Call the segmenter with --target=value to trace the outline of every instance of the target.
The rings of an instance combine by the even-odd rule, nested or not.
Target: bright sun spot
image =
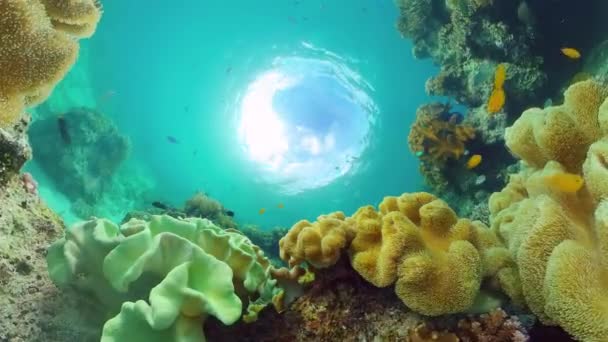
[[[354,169],[361,154],[366,149],[376,109],[368,93],[372,91],[360,76],[345,66],[335,54],[324,53],[324,59],[289,57],[276,59],[271,69],[259,75],[248,86],[240,103],[238,134],[245,155],[258,167],[263,181],[280,185],[286,193],[295,193],[329,184],[335,179]],[[309,45],[308,49],[315,48]]]

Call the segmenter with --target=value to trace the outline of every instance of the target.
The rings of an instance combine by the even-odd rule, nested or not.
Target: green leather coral
[[[270,277],[270,264],[261,250],[240,233],[223,230],[205,219],[175,219],[168,216],[155,216],[148,222],[134,219],[120,227],[106,220],[100,219],[81,223],[66,232],[66,236],[52,245],[47,256],[50,277],[60,287],[70,286],[85,293],[90,293],[107,307],[109,315],[116,315],[104,325],[102,341],[202,341],[204,337],[201,327],[204,319],[210,315],[228,325],[238,320],[243,313],[242,299],[249,301],[247,310],[243,317],[245,321],[254,321],[262,308],[282,295],[282,290],[276,286],[276,281]]]

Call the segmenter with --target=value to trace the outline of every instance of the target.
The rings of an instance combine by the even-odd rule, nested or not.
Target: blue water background
[[[265,0],[176,0],[169,2],[157,0],[104,1],[104,15],[96,34],[87,45],[91,50],[92,79],[96,94],[113,93],[112,99],[103,105],[103,109],[132,140],[134,154],[152,170],[158,184],[155,199],[179,206],[197,190],[205,191],[235,212],[239,223],[254,223],[263,227],[290,226],[301,218],[313,219],[320,214],[341,209],[349,215],[361,205],[376,204],[385,196],[421,190],[422,182],[416,158],[408,150],[407,137],[417,106],[429,100],[424,91],[424,81],[437,70],[429,61],[414,60],[411,53],[411,42],[401,38],[395,27],[398,10],[390,0],[307,0],[293,1]],[[283,56],[298,56],[305,53],[303,42],[337,54],[375,90],[370,93],[378,110],[370,144],[359,160],[357,170],[341,176],[326,187],[287,195],[277,186],[260,181],[255,169],[247,161],[238,139],[238,102],[250,82],[270,68],[274,59]],[[178,144],[168,142],[167,135],[178,139]],[[258,214],[259,208],[267,208],[263,215]],[[285,208],[276,208],[282,202]]]

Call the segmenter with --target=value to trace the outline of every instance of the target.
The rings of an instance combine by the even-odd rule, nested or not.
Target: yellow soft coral
[[[483,277],[490,277],[508,288],[512,279],[510,269],[512,262],[508,253],[493,233],[480,222],[472,222],[466,219],[459,219],[446,203],[427,193],[415,193],[392,197],[385,197],[377,210],[371,206],[361,207],[352,217],[346,218],[341,213],[336,217],[321,217],[314,223],[299,221],[280,242],[281,258],[293,265],[306,261],[318,267],[328,267],[336,262],[342,250],[347,250],[353,268],[365,279],[376,286],[383,287],[395,284],[397,294],[407,306],[418,312],[429,315],[436,315],[466,311],[472,305],[477,295]]]
[[[279,241],[280,255],[283,260],[288,261],[290,266],[295,266],[305,261],[318,268],[328,267],[336,263],[342,251],[353,240],[352,231],[349,227],[349,223],[342,212],[336,212],[329,215],[320,216],[316,222],[312,223],[306,220],[302,220],[295,224],[287,234]]]
[[[598,114],[600,105],[608,94],[608,89],[594,81],[590,80],[574,84],[565,92],[563,105],[543,109],[533,108],[524,111],[520,118],[505,132],[505,138],[507,145],[515,155],[530,165],[541,169],[548,161],[553,160],[565,166],[568,172],[580,173],[582,164],[590,144],[598,140],[606,134],[606,124],[601,131]]]
[[[608,132],[608,89],[593,80],[575,83],[566,91],[564,104],[560,106],[526,111],[506,133],[507,146],[525,162],[520,173],[512,176],[510,182],[502,191],[491,196],[490,205],[492,227],[506,245],[517,264],[517,275],[520,279],[522,295],[531,310],[547,324],[558,324],[578,339],[588,341],[603,341],[608,334],[608,205],[605,198],[608,194],[608,142],[605,137]],[[583,179],[580,190],[574,191],[554,184],[555,175],[577,175]]]
[[[8,126],[20,116],[26,106],[34,105],[46,99],[55,84],[62,79],[75,60],[78,52],[78,44],[71,35],[53,26],[44,6],[39,0],[2,0],[0,6],[0,71],[0,127]],[[79,2],[63,0],[56,3],[62,3],[62,7],[56,8],[56,15],[60,14],[62,10],[68,11],[76,6]],[[97,16],[89,21],[92,25],[99,19],[99,9],[95,6]]]
[[[90,37],[95,31],[98,22],[101,16],[100,5],[98,0],[41,0],[44,5],[53,24],[56,28],[82,38]]]

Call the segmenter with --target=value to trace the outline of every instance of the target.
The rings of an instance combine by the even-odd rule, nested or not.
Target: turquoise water
[[[407,135],[418,105],[429,100],[424,91],[424,81],[437,70],[429,62],[414,60],[411,54],[411,43],[401,38],[395,27],[397,8],[391,1],[275,1],[178,0],[170,3],[154,1],[104,1],[104,15],[95,35],[83,47],[93,94],[98,108],[113,119],[121,131],[131,139],[134,156],[143,168],[150,170],[157,187],[144,201],[157,200],[179,206],[197,190],[205,191],[235,212],[238,223],[254,223],[263,227],[290,226],[301,218],[313,219],[320,214],[340,210],[350,213],[363,204],[376,204],[385,196],[420,190],[422,186],[417,160],[407,149]],[[262,208],[267,210],[262,216],[257,212]],[[258,93],[249,91],[257,87]]]

